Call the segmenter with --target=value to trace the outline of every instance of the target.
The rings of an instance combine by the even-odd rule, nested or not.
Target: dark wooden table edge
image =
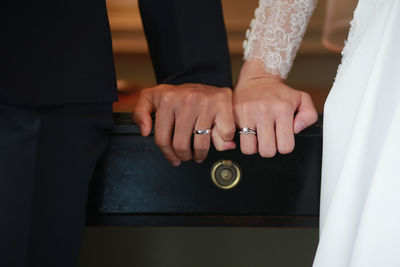
[[[205,227],[216,227],[220,226],[229,227],[295,227],[318,228],[319,220],[317,216],[259,216],[251,215],[247,216],[241,215],[190,215],[134,215],[124,214],[98,215],[88,215],[86,223],[87,226],[172,226]]]

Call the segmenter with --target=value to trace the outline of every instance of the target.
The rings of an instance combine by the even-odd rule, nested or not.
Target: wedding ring
[[[251,134],[255,135],[257,134],[255,129],[254,128],[246,127],[242,127],[244,128],[240,128],[239,134]]]
[[[202,129],[200,130],[194,130],[193,133],[196,134],[202,135],[206,134],[210,134],[211,133],[211,129]]]

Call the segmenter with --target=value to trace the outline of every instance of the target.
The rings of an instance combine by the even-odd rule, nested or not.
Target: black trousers
[[[112,126],[112,103],[55,107],[18,107],[0,103],[0,266],[9,267],[76,267],[79,251],[82,231],[84,226],[88,187],[98,159],[107,146],[109,130]]]

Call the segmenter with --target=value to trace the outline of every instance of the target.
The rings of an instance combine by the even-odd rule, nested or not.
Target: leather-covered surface
[[[102,159],[93,185],[90,206],[90,212],[99,216],[118,216],[153,215],[230,216],[310,217],[317,218],[319,211],[319,200],[322,145],[322,127],[318,124],[311,127],[296,136],[296,146],[294,152],[288,155],[279,155],[270,159],[263,158],[257,155],[247,156],[242,154],[239,149],[233,151],[219,152],[212,149],[206,161],[201,164],[193,162],[186,162],[176,168],[171,166],[164,158],[161,152],[155,144],[152,136],[145,138],[140,136],[138,127],[130,123],[130,115],[117,114],[108,152]],[[211,166],[220,159],[227,159],[235,161],[240,167],[243,175],[239,184],[232,189],[223,190],[215,186],[210,177]]]

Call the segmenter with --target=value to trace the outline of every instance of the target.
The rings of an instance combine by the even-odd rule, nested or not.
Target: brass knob
[[[211,176],[212,180],[216,186],[222,189],[230,189],[236,186],[239,182],[241,178],[241,171],[238,164],[230,160],[219,160],[212,166],[211,171]]]

